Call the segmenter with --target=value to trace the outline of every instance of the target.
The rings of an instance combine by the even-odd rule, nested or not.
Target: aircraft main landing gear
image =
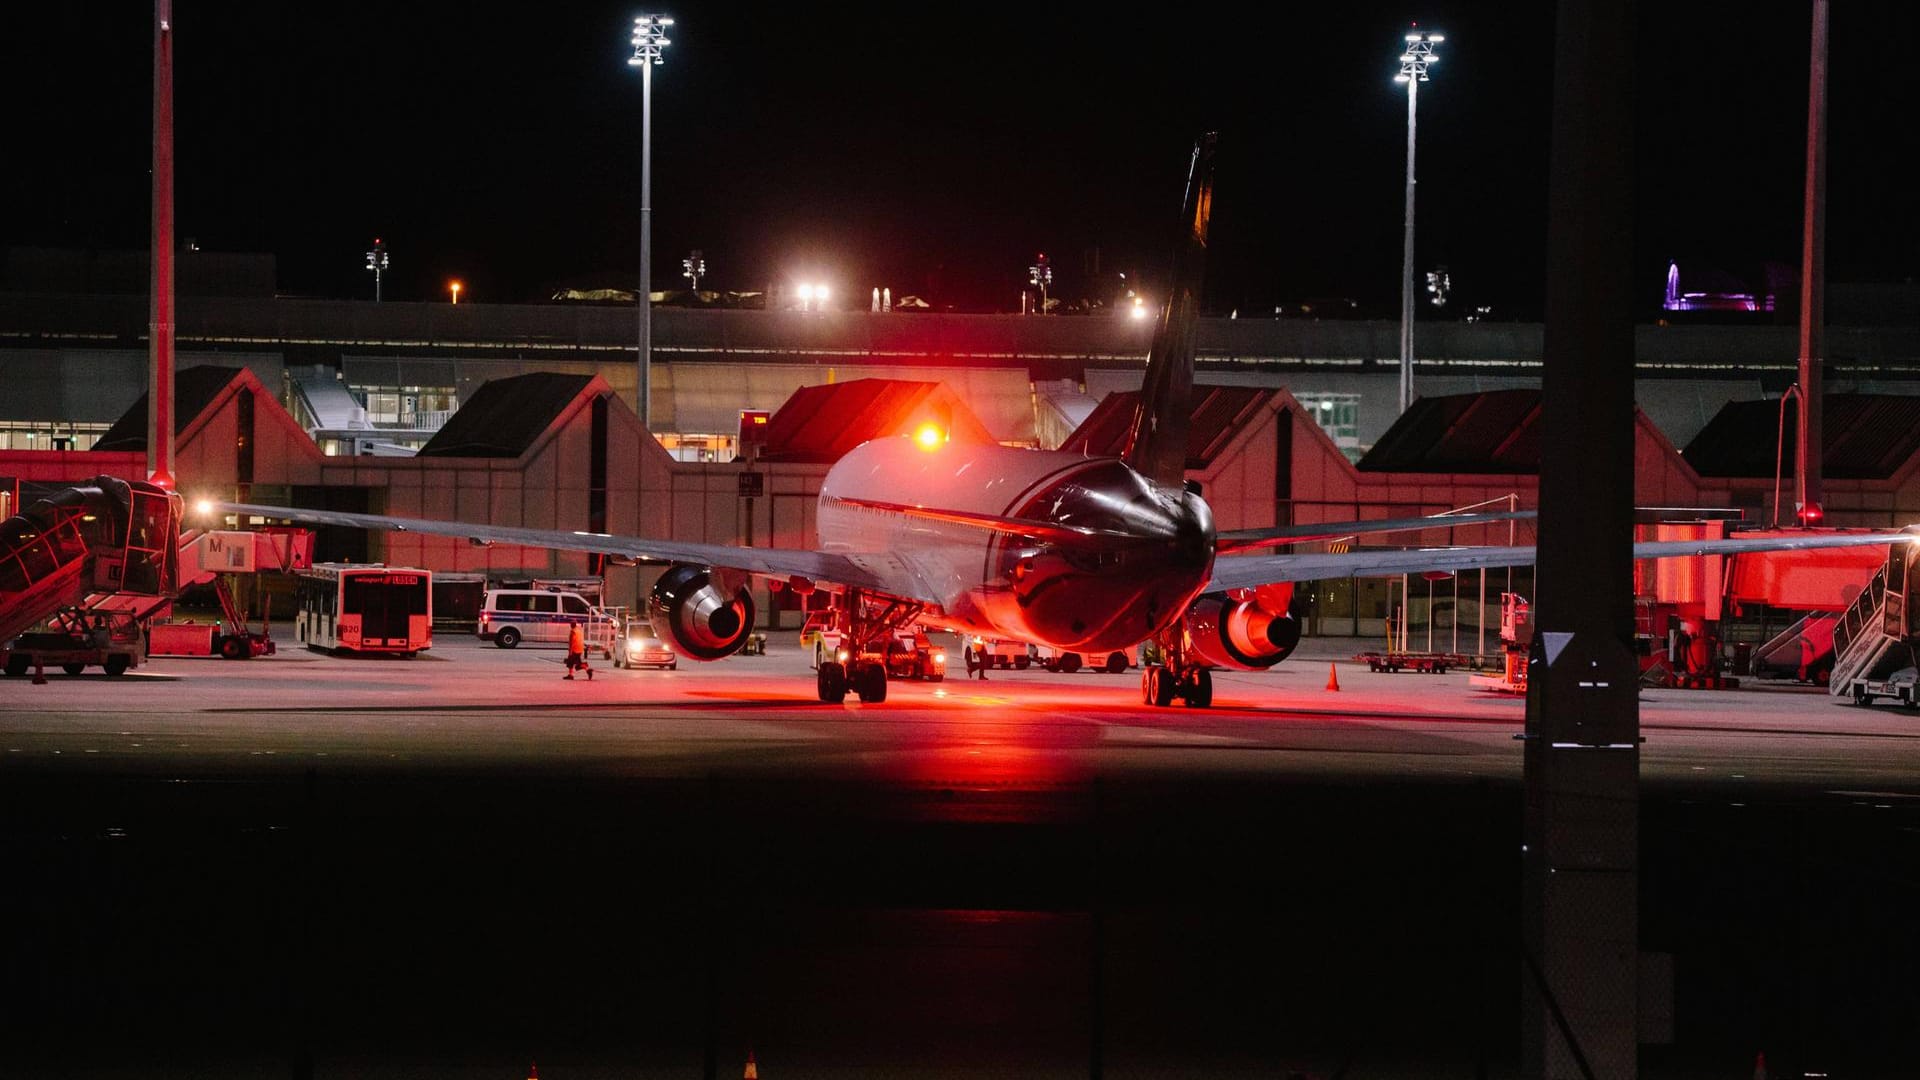
[[[1183,699],[1189,708],[1209,708],[1212,701],[1211,669],[1201,665],[1188,663],[1178,647],[1162,643],[1160,652],[1166,663],[1144,664],[1142,671],[1142,697],[1146,704],[1158,707],[1169,707],[1176,698]]]

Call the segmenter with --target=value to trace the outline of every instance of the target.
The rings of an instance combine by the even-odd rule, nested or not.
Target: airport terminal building
[[[1144,365],[1152,321],[1103,317],[655,309],[652,432],[636,416],[633,307],[589,304],[490,305],[312,300],[273,296],[271,258],[182,253],[178,312],[177,464],[183,493],[256,502],[735,544],[812,546],[814,503],[827,468],[853,445],[934,419],[965,435],[1015,445],[1114,453]],[[1397,325],[1385,322],[1212,318],[1201,321],[1190,465],[1224,529],[1434,513],[1474,505],[1536,505],[1541,326],[1522,323],[1424,323],[1416,329],[1416,405],[1396,417]],[[42,484],[144,472],[148,302],[136,260],[8,252],[0,311],[0,499],[18,500]],[[1642,506],[1739,508],[1758,521],[1772,520],[1780,391],[1794,379],[1796,335],[1792,324],[1643,325],[1637,333],[1637,499]],[[1908,291],[1834,289],[1826,428],[1829,523],[1888,527],[1920,516],[1920,320],[1901,317]],[[591,569],[585,556],[407,535],[324,538],[331,555],[490,575],[582,575]],[[1308,628],[1323,633],[1377,633],[1391,602],[1383,582],[1322,583]],[[1507,543],[1504,525],[1390,538],[1397,543]],[[631,600],[647,570],[610,570],[609,595]],[[797,619],[773,595],[762,607],[778,625]],[[1860,308],[1892,313],[1877,323],[1843,322]]]

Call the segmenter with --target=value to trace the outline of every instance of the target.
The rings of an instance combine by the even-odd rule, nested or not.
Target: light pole
[[[1030,284],[1039,289],[1041,297],[1039,313],[1045,315],[1047,306],[1047,294],[1053,278],[1051,267],[1048,258],[1043,252],[1037,256],[1037,262],[1029,268],[1029,276]]]
[[[374,274],[376,286],[376,302],[380,302],[382,290],[381,286],[383,271],[388,268],[389,262],[387,253],[382,239],[376,238],[370,251],[366,253],[367,264],[366,268]]]
[[[662,63],[663,49],[671,43],[664,33],[674,20],[665,16],[643,15],[635,18],[631,39],[633,53],[627,64],[641,69],[643,94],[642,111],[642,152],[640,230],[640,268],[638,298],[638,340],[636,405],[642,424],[650,430],[650,285],[651,221],[650,148],[652,67]]]
[[[1404,415],[1413,400],[1414,235],[1415,207],[1415,164],[1417,89],[1419,84],[1428,80],[1428,68],[1438,60],[1434,47],[1445,40],[1442,34],[1418,30],[1417,25],[1405,35],[1406,48],[1400,57],[1401,69],[1394,81],[1407,85],[1407,138],[1400,350],[1399,410]]]

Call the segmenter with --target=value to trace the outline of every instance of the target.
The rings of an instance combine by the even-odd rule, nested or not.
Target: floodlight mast
[[[663,63],[663,49],[672,42],[664,35],[674,20],[668,16],[642,15],[635,18],[630,42],[634,51],[627,64],[640,69],[642,77],[642,159],[640,225],[640,269],[637,301],[639,325],[638,329],[636,409],[644,425],[650,430],[650,362],[651,340],[650,298],[651,219],[651,103],[652,67]]]
[[[1438,59],[1434,47],[1445,40],[1444,35],[1420,30],[1416,24],[1405,36],[1406,47],[1400,57],[1401,69],[1394,81],[1406,84],[1408,93],[1406,166],[1400,349],[1399,411],[1405,414],[1413,399],[1414,240],[1415,206],[1415,157],[1418,84],[1429,80],[1428,70]]]

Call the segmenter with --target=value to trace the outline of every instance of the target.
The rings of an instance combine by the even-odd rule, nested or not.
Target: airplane
[[[1218,532],[1206,500],[1185,477],[1196,326],[1211,212],[1216,135],[1197,141],[1190,164],[1170,289],[1149,354],[1144,386],[1122,454],[1112,457],[956,442],[936,426],[863,443],[831,467],[820,488],[815,550],[757,548],[222,502],[208,503],[206,511],[314,524],[403,531],[573,551],[668,565],[648,596],[654,622],[686,657],[719,661],[743,647],[755,622],[751,578],[807,596],[809,610],[825,610],[848,649],[817,668],[817,695],[822,702],[884,702],[888,683],[880,652],[894,629],[917,621],[969,635],[1026,641],[1084,653],[1119,651],[1152,639],[1162,660],[1143,669],[1142,695],[1150,705],[1211,705],[1213,669],[1265,670],[1294,652],[1301,629],[1289,611],[1295,581],[1531,564],[1532,548],[1505,546],[1299,554],[1260,550],[1303,540],[1508,520],[1531,512],[1476,514]],[[1638,543],[1635,558],[1887,543],[1910,534],[1879,534]]]

